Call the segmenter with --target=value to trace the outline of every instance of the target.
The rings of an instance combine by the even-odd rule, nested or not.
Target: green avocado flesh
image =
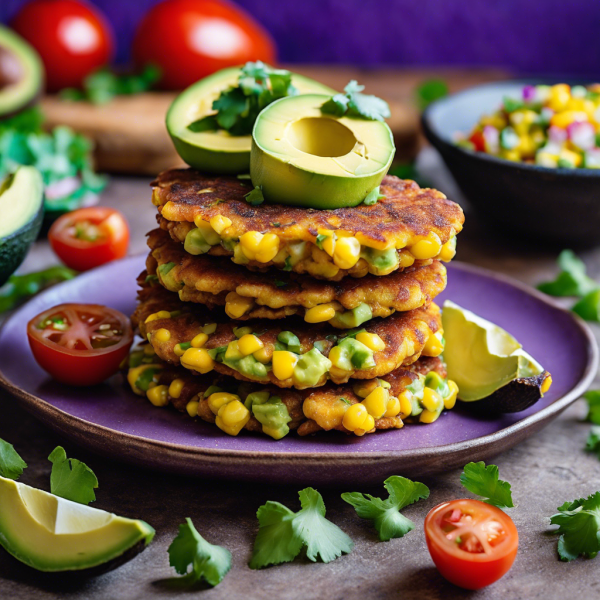
[[[449,379],[454,380],[459,389],[458,398],[463,401],[470,402],[485,398],[516,379],[535,377],[543,372],[542,366],[523,350],[521,344],[507,332],[498,326],[447,300],[443,305],[442,319],[445,342],[444,355]]]
[[[0,117],[7,117],[21,110],[34,102],[40,94],[44,79],[43,65],[39,56],[32,46],[12,30],[0,25]]]
[[[41,227],[43,218],[43,181],[41,175],[36,168],[29,166],[20,166],[14,173],[7,176],[0,184],[0,286],[4,284],[7,279],[18,267],[25,257],[31,245],[36,239]]]
[[[97,566],[119,557],[141,541],[147,546],[152,540],[156,531],[145,522],[123,518],[107,512],[67,500],[0,476],[0,544],[14,557],[33,568],[43,571],[56,571],[79,570]]]
[[[204,172],[220,174],[235,174],[248,173],[250,164],[251,135],[233,136],[224,130],[193,132],[187,127],[201,118],[213,113],[212,104],[222,91],[237,84],[240,73],[238,66],[222,70],[197,82],[182,92],[174,101],[170,107],[166,119],[166,126],[178,153],[185,162],[192,167]],[[314,92],[332,95],[337,93],[330,88],[313,80],[297,74],[292,74],[292,82],[300,94]]]
[[[250,172],[253,186],[261,186],[265,201],[321,209],[331,209],[355,206],[361,203],[369,193],[380,184],[392,161],[395,150],[392,132],[384,122],[347,117],[337,118],[321,113],[320,107],[328,100],[328,96],[312,94],[282,98],[267,106],[259,115],[254,126]]]

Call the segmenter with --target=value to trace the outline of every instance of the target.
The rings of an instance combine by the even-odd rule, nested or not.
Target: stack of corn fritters
[[[131,320],[147,343],[131,354],[128,377],[132,389],[158,406],[170,405],[215,424],[227,434],[238,435],[243,428],[280,439],[294,429],[301,435],[334,429],[360,436],[381,429],[402,428],[404,421],[430,423],[455,404],[457,388],[447,377],[440,355],[444,347],[439,311],[433,300],[447,285],[444,263],[452,259],[464,218],[461,208],[438,192],[388,175],[383,179],[377,204],[323,211],[274,204],[250,205],[245,198],[252,188],[244,178],[206,176],[192,169],[164,171],[153,183],[153,203],[158,207],[158,228],[148,234],[147,270],[140,275],[139,304]]]

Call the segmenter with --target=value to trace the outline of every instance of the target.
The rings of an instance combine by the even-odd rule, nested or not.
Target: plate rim
[[[528,285],[507,275],[461,261],[453,261],[451,267],[492,279],[513,287],[568,315],[584,336],[588,361],[580,379],[572,389],[545,408],[515,423],[490,434],[444,445],[406,450],[392,450],[358,453],[336,452],[306,452],[267,450],[254,451],[219,448],[204,448],[157,440],[119,431],[75,416],[54,406],[43,399],[12,384],[0,368],[0,386],[16,397],[28,412],[52,428],[60,428],[68,435],[70,430],[80,434],[88,433],[100,438],[116,440],[131,449],[146,451],[157,448],[176,461],[178,456],[186,455],[233,462],[243,460],[305,462],[328,460],[346,464],[360,460],[363,464],[398,458],[408,460],[425,455],[432,460],[451,453],[456,454],[470,449],[492,447],[503,439],[515,437],[523,430],[531,427],[537,430],[547,421],[559,414],[582,395],[596,375],[599,361],[599,349],[590,327],[577,315],[566,309],[551,297]],[[93,277],[117,263],[132,262],[146,256],[142,253],[127,257],[84,273],[79,278]],[[29,303],[53,291],[58,286],[54,286],[33,298],[10,315],[0,327],[0,338],[8,324],[12,322]],[[80,435],[76,438],[81,445]]]

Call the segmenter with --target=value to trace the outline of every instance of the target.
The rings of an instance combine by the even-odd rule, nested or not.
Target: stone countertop
[[[363,600],[393,598],[427,600],[441,598],[512,599],[587,598],[600,597],[600,583],[597,576],[599,559],[561,563],[556,554],[557,536],[548,534],[549,518],[564,501],[586,496],[600,489],[600,461],[583,451],[590,425],[582,422],[586,409],[583,401],[576,402],[546,429],[496,459],[502,478],[511,482],[516,506],[510,513],[520,533],[519,555],[511,571],[496,584],[478,592],[463,591],[446,582],[432,565],[422,532],[423,519],[430,508],[443,501],[466,496],[459,481],[460,469],[422,481],[431,488],[431,497],[402,511],[417,525],[405,538],[380,543],[370,524],[358,518],[351,507],[340,500],[340,493],[351,489],[321,489],[329,518],[350,535],[356,544],[353,553],[326,565],[304,560],[252,572],[247,565],[257,527],[256,509],[267,500],[276,500],[297,511],[299,505],[296,488],[200,480],[147,471],[102,458],[59,438],[19,407],[11,397],[0,391],[0,437],[13,443],[29,465],[20,481],[48,490],[50,467],[47,457],[55,445],[64,445],[68,456],[80,458],[92,468],[100,481],[95,507],[146,520],[158,530],[154,543],[138,557],[116,570],[92,579],[74,579],[66,575],[47,577],[18,563],[4,552],[0,552],[0,597],[15,600],[35,599],[118,600],[173,598],[301,600]],[[467,226],[460,236],[458,259],[499,271],[531,284],[554,276],[558,249],[503,240],[484,230],[467,208]],[[202,535],[212,543],[228,547],[233,555],[233,569],[216,589],[176,590],[164,580],[173,576],[166,551],[184,517],[191,517]],[[144,233],[154,226],[154,211],[150,204],[149,179],[113,179],[101,202],[122,209],[132,226],[131,253],[145,252]],[[451,198],[459,198],[432,150],[423,152],[420,159],[421,170]],[[37,243],[21,269],[24,273],[51,265],[55,260],[46,243]],[[592,276],[600,275],[600,250],[582,252]],[[384,488],[359,490],[382,496]]]

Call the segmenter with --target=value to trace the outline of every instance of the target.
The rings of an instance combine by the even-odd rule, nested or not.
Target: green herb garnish
[[[16,480],[20,477],[27,465],[16,451],[12,445],[4,440],[0,439],[0,476],[10,479]]]
[[[586,443],[585,449],[589,452],[595,453],[600,460],[600,426],[592,426],[588,437]]]
[[[380,187],[378,186],[372,190],[364,199],[363,204],[368,206],[376,204],[379,200],[385,198],[385,195],[380,194]]]
[[[588,405],[588,413],[586,417],[586,421],[591,422],[597,425],[600,425],[600,390],[590,390],[583,395],[586,400]]]
[[[365,86],[359,84],[354,79],[348,83],[344,89],[344,93],[335,95],[324,103],[321,107],[321,112],[325,114],[330,114],[337,117],[348,116],[381,121],[390,117],[390,111],[387,102],[375,96],[362,94]]]
[[[283,270],[286,271],[291,271],[293,267],[291,263],[291,257],[287,256],[285,260]]]
[[[292,561],[305,547],[307,557],[314,562],[319,558],[326,563],[352,551],[354,544],[347,534],[334,524],[325,518],[326,511],[322,496],[315,490],[309,487],[299,492],[302,509],[296,513],[278,502],[269,501],[258,509],[259,530],[255,542],[249,566],[254,569]]]
[[[514,507],[511,491],[511,487],[510,483],[499,479],[499,468],[495,465],[490,465],[486,466],[484,462],[471,462],[464,466],[464,470],[460,477],[461,484],[469,491],[484,498],[484,502],[498,507],[503,509]]]
[[[433,102],[448,95],[449,91],[447,83],[440,79],[430,79],[420,84],[416,89],[416,98],[417,104],[420,110],[424,110],[426,108]]]
[[[558,264],[561,270],[559,274],[555,280],[538,285],[538,289],[543,292],[552,296],[585,296],[598,288],[598,284],[586,274],[586,267],[582,260],[577,257],[572,250],[563,250],[558,257]]]
[[[243,196],[247,202],[253,206],[261,205],[264,201],[264,197],[262,192],[262,188],[260,186],[256,186],[255,188]]]
[[[68,459],[64,448],[58,445],[49,456],[48,459],[52,464],[52,468],[50,482],[51,493],[69,500],[86,505],[96,500],[94,489],[98,487],[98,481],[93,471],[82,462],[76,459]]]
[[[177,573],[184,576],[180,581],[185,585],[191,586],[203,579],[210,585],[214,587],[220,583],[231,568],[231,552],[223,547],[211,544],[200,535],[194,526],[190,518],[186,518],[186,523],[179,525],[179,533],[168,548],[169,560],[171,566],[175,568]]]
[[[561,534],[558,543],[558,553],[561,560],[570,561],[581,555],[590,558],[594,558],[600,550],[600,492],[597,492],[586,499],[582,498],[570,502],[566,502],[556,510],[560,512],[551,517],[551,523],[560,527],[554,532]]]

